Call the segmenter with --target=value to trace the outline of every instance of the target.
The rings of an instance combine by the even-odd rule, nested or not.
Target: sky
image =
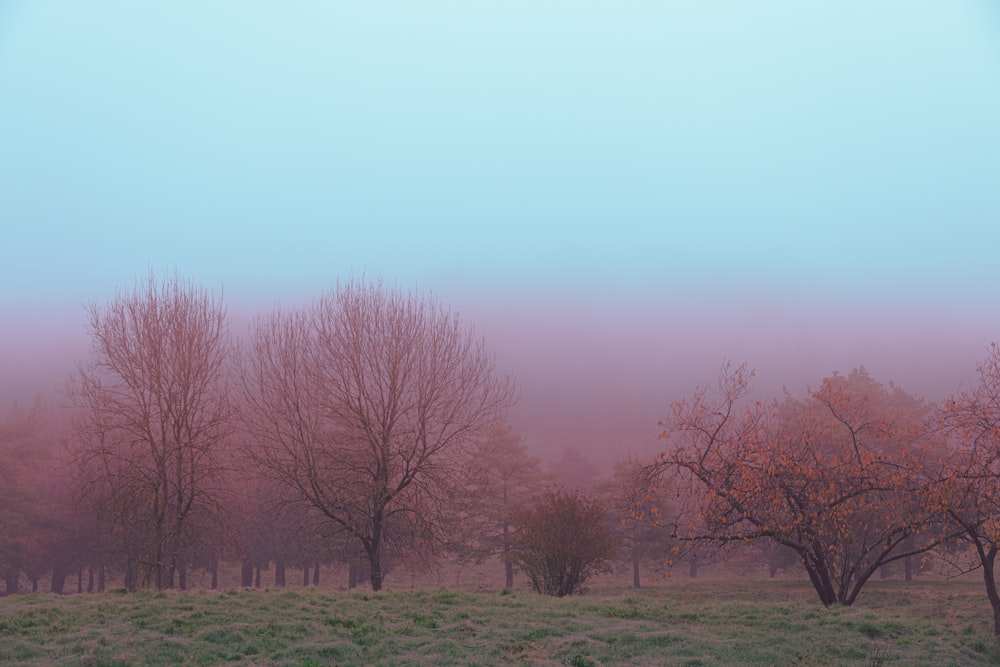
[[[411,2],[0,0],[0,400],[21,394],[23,386],[56,386],[86,352],[83,305],[107,300],[150,270],[178,273],[223,295],[236,314],[307,302],[342,279],[365,275],[416,292],[431,291],[486,336],[502,368],[518,377],[522,398],[510,417],[531,443],[544,448],[576,447],[598,456],[655,446],[656,421],[669,403],[714,376],[724,358],[756,366],[760,392],[803,391],[831,372],[863,365],[877,378],[936,400],[970,382],[989,342],[1000,337],[1000,7],[987,0],[784,0]]]

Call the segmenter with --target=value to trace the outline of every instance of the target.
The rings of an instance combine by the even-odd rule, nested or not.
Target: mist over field
[[[644,664],[663,655],[697,664],[984,664],[1000,657],[1000,594],[997,590],[1000,430],[1000,10],[993,1],[828,0],[551,2],[161,2],[0,0],[0,662],[44,661],[391,664],[420,651],[413,664],[463,664],[480,659],[551,664]],[[683,573],[686,586],[673,588],[666,574]]]
[[[862,365],[881,382],[892,383],[935,402],[966,387],[975,380],[975,370],[990,341],[1000,336],[1000,311],[969,312],[938,299],[923,303],[866,302],[859,296],[857,304],[769,303],[760,298],[739,300],[723,295],[706,296],[703,303],[671,306],[671,296],[646,295],[646,300],[598,293],[591,299],[548,293],[498,294],[496,290],[446,292],[438,289],[434,294],[485,337],[500,369],[516,376],[521,396],[510,412],[510,420],[532,449],[551,459],[570,446],[604,465],[629,455],[647,456],[657,450],[658,423],[670,402],[688,395],[697,385],[714,380],[722,361],[746,362],[758,372],[753,386],[759,398],[779,398],[785,388],[798,395],[832,372],[846,373]],[[65,402],[65,380],[91,352],[84,327],[84,304],[60,304],[13,311],[0,337],[5,353],[0,361],[0,399],[5,407],[15,400],[28,405],[39,392],[57,403]],[[250,314],[269,314],[274,302],[244,303],[229,306],[234,335],[245,338]],[[308,302],[320,292],[284,302]],[[113,293],[93,297],[98,303],[113,297]],[[122,278],[122,287],[129,288],[133,279]]]

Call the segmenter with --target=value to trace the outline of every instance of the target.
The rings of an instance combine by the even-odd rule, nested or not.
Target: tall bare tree
[[[484,341],[433,298],[410,295],[381,285],[352,281],[338,286],[309,307],[258,319],[251,327],[251,343],[244,358],[245,420],[255,441],[252,455],[266,475],[288,486],[361,547],[371,568],[370,579],[374,591],[381,588],[388,556],[405,550],[410,557],[434,543],[437,516],[459,476],[461,457],[468,444],[481,437],[514,399],[513,379],[498,376]]]
[[[151,272],[146,281],[137,281],[133,292],[119,291],[110,303],[88,307],[92,356],[70,383],[70,393],[78,409],[75,423],[76,459],[83,483],[120,542],[128,589],[151,583],[158,588],[169,587],[197,537],[196,525],[203,529],[215,517],[221,485],[222,448],[232,425],[227,383],[231,347],[226,311],[220,299],[174,275],[160,282]]]

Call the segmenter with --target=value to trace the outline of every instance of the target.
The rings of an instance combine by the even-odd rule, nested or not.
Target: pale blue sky
[[[639,317],[632,326],[673,332],[675,341],[713,341],[705,358],[740,355],[745,339],[765,340],[765,361],[802,343],[801,355],[827,353],[815,362],[827,373],[833,363],[866,363],[866,340],[938,340],[913,322],[942,323],[981,345],[1000,335],[997,296],[1000,274],[1000,9],[987,0],[730,0],[575,2],[329,2],[0,0],[0,303],[7,322],[33,327],[32,313],[106,299],[148,268],[176,270],[243,303],[304,300],[349,274],[382,275],[392,283],[429,288],[493,326],[524,301],[556,322],[561,308],[592,330],[608,303],[615,318]],[[859,315],[882,323],[871,331],[855,322],[847,339],[815,332]],[[897,332],[885,330],[895,321],[911,323]]]
[[[998,281],[993,242],[1000,240],[1000,16],[986,1],[474,2],[142,2],[6,0],[0,14],[0,214],[5,232],[0,299],[45,297],[97,298],[151,266],[169,267],[236,292],[263,287],[278,293],[327,285],[338,275],[362,271],[446,291],[450,284],[548,283],[572,289],[581,283],[606,284],[611,291],[664,290],[706,282],[775,289],[890,292],[934,288],[983,294]]]

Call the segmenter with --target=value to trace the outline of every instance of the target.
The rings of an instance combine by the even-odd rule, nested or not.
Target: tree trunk
[[[503,542],[502,551],[505,568],[505,586],[508,590],[513,588],[513,583],[514,571],[513,564],[509,559],[510,553],[512,546],[510,542],[509,525],[505,520],[502,525],[502,530]],[[504,501],[506,502],[506,496],[507,492],[504,488]]]
[[[19,581],[20,575],[19,571],[13,568],[9,568],[5,574],[5,582],[6,588],[5,595],[16,595],[19,591]]]
[[[163,547],[164,536],[163,531],[162,522],[158,521],[156,532],[158,538],[154,547],[155,563],[154,562],[155,577],[154,581],[156,590],[162,590],[164,586]]]
[[[275,572],[274,583],[276,587],[286,587],[286,569],[284,561],[280,559],[275,561]]]
[[[87,593],[94,593],[95,583],[94,567],[92,564],[88,566],[88,576]]]
[[[370,583],[370,574],[365,561],[352,561],[349,565],[349,588],[353,588]]]
[[[183,591],[187,590],[187,569],[185,561],[180,561],[177,566],[178,578],[179,589]]]
[[[993,614],[993,629],[995,637],[1000,637],[1000,592],[998,592],[997,585],[994,573],[995,569],[995,563],[998,552],[996,546],[992,547],[987,550],[977,541],[976,545],[979,557],[983,567],[983,575],[987,596],[990,602]]]
[[[77,574],[77,593],[82,595],[83,589],[83,567],[79,567]]]
[[[310,566],[307,564],[303,564],[303,582],[302,584],[303,588],[308,587],[310,582]]]
[[[821,563],[817,564],[814,558],[808,553],[800,553],[805,568],[816,591],[820,598],[821,602],[824,606],[829,607],[837,601],[837,597],[832,584],[821,569],[824,565]]]
[[[258,566],[254,568],[255,572],[254,577],[254,584],[255,588],[261,588],[261,568],[262,567]]]
[[[244,588],[250,588],[253,584],[253,568],[249,559],[244,558],[241,562],[241,586]]]
[[[56,566],[53,570],[50,589],[52,593],[61,595],[64,594],[66,573],[61,566]]]
[[[97,592],[104,592],[106,585],[106,570],[103,563],[99,565],[97,583]]]
[[[38,590],[38,575],[32,575],[29,577],[32,585],[32,592],[37,594]]]
[[[1000,593],[998,593],[993,571],[993,561],[989,561],[988,566],[984,562],[984,577],[986,584],[987,593],[991,606],[993,614],[993,629],[995,637],[1000,637]]]
[[[640,560],[637,552],[633,554],[632,560],[633,580],[633,588],[637,589],[641,588],[640,573]]]
[[[368,578],[373,592],[381,591],[384,573],[382,568],[381,547],[382,546],[379,535],[379,531],[376,531],[376,536],[364,545],[367,557],[368,565]]]
[[[130,592],[134,592],[138,589],[139,583],[139,560],[138,555],[135,551],[135,547],[131,545],[127,547],[126,560],[125,585],[126,590]],[[148,584],[148,569],[147,571],[147,586]]]
[[[689,561],[689,574],[690,578],[696,578],[698,573],[698,560],[696,552],[692,552]]]
[[[210,585],[212,590],[217,589],[218,585],[218,558],[213,557],[211,561],[210,569],[211,575],[211,583]]]
[[[320,578],[320,562],[315,562],[313,569],[312,582],[313,586],[318,586]]]

